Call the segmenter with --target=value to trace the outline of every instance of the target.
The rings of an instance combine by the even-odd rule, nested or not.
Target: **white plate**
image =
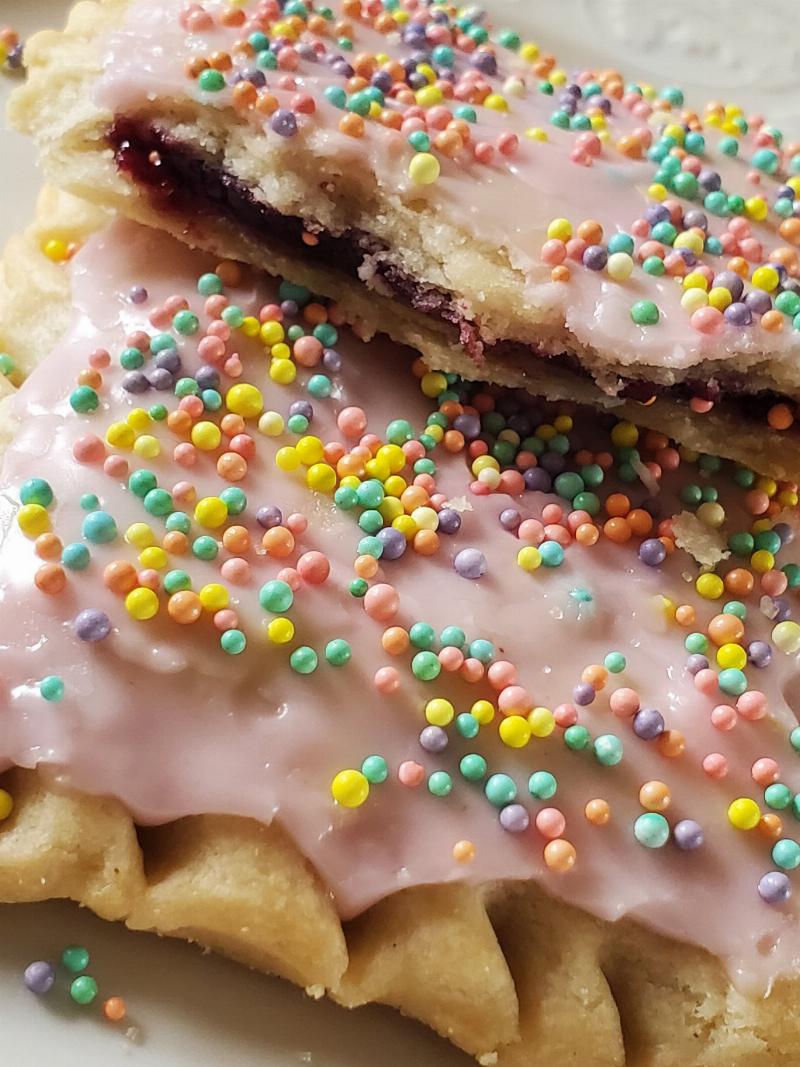
[[[62,1067],[183,1067],[224,1064],[228,1067],[371,1067],[382,1060],[392,1066],[408,1062],[420,1067],[466,1067],[471,1061],[428,1032],[385,1009],[373,1008],[347,1013],[328,1003],[313,1003],[288,984],[256,974],[190,946],[127,932],[64,903],[0,908],[0,991],[4,1061],[22,1067],[51,1061]],[[796,105],[800,83],[800,35],[785,30],[797,23],[795,0],[771,0],[768,10],[750,0],[726,0],[725,5],[702,5],[693,0],[565,0],[535,4],[530,0],[495,0],[494,10],[504,12],[510,26],[525,30],[569,67],[589,57],[597,66],[619,66],[627,76],[683,86],[697,107],[713,97],[761,110],[790,136],[800,134]],[[56,959],[68,943],[86,944],[92,955],[91,971],[100,983],[101,996],[122,995],[128,1003],[132,1031],[104,1022],[97,1006],[78,1010],[61,987],[39,1001],[22,986],[21,971],[33,959]],[[0,242],[31,215],[37,188],[32,149],[21,137],[0,129]],[[0,0],[0,23],[10,23],[25,36],[37,27],[59,24],[68,5],[62,0]],[[0,104],[14,81],[0,76]]]

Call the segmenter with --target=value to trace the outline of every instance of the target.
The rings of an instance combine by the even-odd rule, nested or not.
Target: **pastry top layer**
[[[251,278],[130,223],[118,223],[89,241],[71,264],[74,311],[67,334],[5,409],[16,431],[3,463],[0,565],[0,755],[22,766],[50,764],[76,789],[119,796],[143,823],[214,811],[280,820],[320,873],[345,917],[405,885],[534,877],[553,893],[609,920],[627,914],[721,956],[741,983],[759,988],[794,968],[799,942],[791,872],[800,862],[797,702],[796,491],[703,456],[680,455],[665,439],[595,415],[423,372],[405,349],[357,340],[329,309],[296,286]],[[739,556],[704,574],[676,541],[713,560],[727,536]]]
[[[714,374],[749,373],[790,394],[797,392],[796,360],[800,351],[800,292],[797,245],[800,240],[800,145],[785,143],[780,132],[732,105],[712,104],[701,116],[686,109],[680,89],[625,85],[619,72],[586,70],[568,76],[534,45],[510,31],[493,32],[481,11],[456,14],[444,5],[351,2],[320,10],[304,3],[200,4],[132,0],[124,25],[104,44],[105,72],[96,99],[111,112],[130,113],[173,102],[190,99],[213,111],[229,111],[264,134],[265,151],[291,174],[305,150],[318,159],[322,175],[363,190],[364,202],[422,210],[503,258],[520,276],[516,314],[565,331],[577,350],[619,368],[650,367],[659,381],[691,380],[693,367],[705,387]],[[439,280],[456,294],[463,291],[458,253],[456,249]],[[485,277],[487,320],[500,296]],[[252,159],[254,185],[259,182],[258,159]]]

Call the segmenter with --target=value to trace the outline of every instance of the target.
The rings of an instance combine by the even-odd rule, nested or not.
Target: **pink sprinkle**
[[[347,438],[358,438],[365,432],[367,425],[367,416],[363,409],[359,407],[351,406],[342,409],[337,416],[337,426],[340,432]]]
[[[424,767],[415,761],[408,760],[401,763],[398,769],[398,778],[401,784],[410,788],[416,788],[422,783],[425,777],[425,772]]]
[[[770,596],[780,596],[785,592],[788,586],[788,579],[782,571],[772,570],[766,572],[762,575],[760,584],[765,593]]]
[[[226,353],[224,341],[219,336],[207,335],[201,339],[198,345],[198,355],[203,362],[214,364],[220,364],[223,360]]]
[[[515,714],[527,714],[533,709],[533,702],[527,690],[522,686],[511,684],[501,690],[498,697],[498,707],[504,715]]]
[[[152,325],[157,328],[164,328],[170,325],[171,319],[170,313],[163,308],[155,308],[149,315],[149,320]]]
[[[228,582],[235,585],[245,585],[249,583],[251,576],[251,571],[250,564],[245,560],[240,557],[234,557],[225,561],[222,565],[220,569],[221,576]]]
[[[542,511],[542,521],[546,524],[555,524],[560,523],[563,517],[563,510],[561,506],[554,503],[546,504]]]
[[[717,308],[710,306],[706,306],[698,309],[691,316],[690,321],[693,328],[699,333],[711,336],[715,336],[721,334],[724,328],[724,320],[722,312]]]
[[[471,494],[478,496],[490,496],[493,490],[488,483],[475,480],[476,481],[471,482],[469,487]]]
[[[93,434],[88,434],[78,438],[74,443],[72,449],[74,458],[80,463],[85,464],[90,464],[101,463],[105,457],[106,451],[104,442],[97,436]]]
[[[696,689],[703,694],[711,696],[718,692],[718,681],[716,672],[710,668],[706,668],[699,671],[694,677],[694,684]]]
[[[578,714],[576,708],[571,704],[565,703],[557,706],[553,712],[556,723],[560,728],[565,729],[577,723],[578,719]]]
[[[117,455],[109,455],[105,460],[103,465],[104,473],[112,477],[121,479],[127,477],[129,470],[129,466],[128,462],[124,457]]]
[[[223,368],[226,374],[232,378],[236,378],[240,377],[243,371],[243,366],[240,358],[238,354],[234,353],[224,363]]]
[[[640,699],[636,691],[630,688],[623,687],[613,692],[609,699],[609,704],[612,712],[616,715],[622,718],[629,718],[636,714],[640,708]]]
[[[519,539],[528,543],[538,546],[545,538],[543,525],[539,520],[533,519],[525,519],[520,525],[517,531],[517,535]]]
[[[633,236],[640,238],[645,238],[649,235],[650,229],[650,224],[645,218],[638,218],[632,223],[631,230]]]
[[[175,501],[182,503],[193,503],[197,497],[197,492],[195,487],[191,482],[183,480],[176,483],[172,488],[172,495]]]
[[[292,567],[285,567],[280,570],[277,575],[277,579],[284,582],[289,585],[292,590],[297,593],[301,586],[301,577],[298,571]]]
[[[714,401],[705,399],[698,397],[692,397],[689,403],[690,409],[697,414],[705,414],[712,410],[714,406]]]
[[[562,812],[558,808],[547,807],[539,810],[536,815],[535,820],[535,824],[538,831],[546,838],[550,840],[560,837],[564,833],[566,826],[566,820]]]
[[[780,774],[780,766],[773,758],[763,757],[756,760],[752,766],[751,771],[751,775],[754,781],[763,788],[778,781]]]
[[[184,296],[178,295],[173,295],[168,297],[163,306],[165,314],[174,317],[179,311],[188,309],[189,305],[188,301]]]
[[[488,667],[487,674],[487,678],[492,688],[499,692],[508,686],[516,685],[518,678],[518,672],[516,667],[510,662],[506,660],[497,660]]]
[[[557,542],[563,547],[567,546],[572,542],[572,538],[568,529],[560,524],[551,523],[546,525],[544,529],[545,539]]]
[[[723,779],[728,774],[728,762],[725,756],[719,753],[711,753],[704,757],[702,764],[704,772],[711,778],[717,780]]]
[[[763,244],[754,238],[747,238],[740,241],[740,253],[742,257],[751,262],[758,263],[764,260]]]
[[[88,360],[90,366],[94,369],[102,370],[106,368],[110,365],[111,359],[110,355],[106,349],[96,349],[89,355]]]
[[[364,607],[367,614],[375,620],[384,622],[392,619],[396,614],[399,608],[399,595],[392,585],[380,583],[371,587],[367,592],[364,598]]]
[[[155,591],[160,590],[160,577],[157,571],[153,569],[144,569],[139,572],[137,577],[139,584]]]
[[[549,239],[542,246],[540,254],[542,261],[552,266],[561,264],[566,257],[567,252],[565,243],[557,239]]]
[[[316,585],[324,584],[330,573],[330,560],[320,551],[309,551],[300,556],[297,562],[297,570],[301,578],[309,584]],[[293,529],[291,524],[294,516],[290,516],[287,522],[292,533],[299,533],[303,531]]]
[[[460,674],[467,682],[476,683],[484,677],[485,671],[484,665],[480,660],[470,657],[465,659],[460,670]]]
[[[428,110],[427,115],[427,124],[429,129],[442,130],[446,128],[449,122],[453,119],[453,115],[449,108],[442,105],[436,105]]]
[[[412,464],[425,456],[425,449],[421,442],[413,440],[405,442],[401,447],[404,454],[408,462]]]
[[[588,243],[579,237],[571,237],[566,243],[566,253],[568,258],[577,261],[581,261]]]
[[[512,157],[516,152],[519,145],[519,140],[516,134],[510,131],[505,131],[497,137],[496,145],[499,152],[506,157]]]
[[[173,449],[173,458],[177,464],[185,468],[190,468],[196,464],[198,456],[198,452],[194,445],[189,442],[181,442]]]
[[[473,152],[475,160],[480,163],[487,165],[491,163],[493,159],[495,150],[493,146],[487,142],[479,142],[474,145]]]
[[[222,313],[228,304],[227,298],[222,294],[213,294],[206,298],[204,305],[204,312],[212,321],[208,328],[208,332],[211,332],[211,328],[219,321]]]
[[[241,433],[233,436],[230,441],[229,446],[230,450],[247,459],[253,459],[256,454],[256,444],[254,438],[248,434]]]
[[[767,710],[767,698],[764,693],[756,690],[744,692],[738,699],[736,707],[742,718],[751,721],[761,720],[766,714]]]
[[[718,730],[722,732],[727,732],[731,730],[736,726],[737,720],[737,715],[735,709],[728,705],[718,705],[712,711],[710,717],[712,725]]]
[[[463,652],[458,648],[451,646],[447,646],[438,652],[438,658],[443,670],[449,673],[454,673],[460,670],[465,660]]]
[[[509,496],[521,496],[525,490],[525,484],[523,476],[519,471],[511,470],[506,470],[501,473],[500,480],[497,491],[504,493]]]
[[[199,419],[202,415],[204,411],[204,404],[202,400],[199,396],[191,395],[187,395],[180,400],[178,405],[179,409],[185,411],[194,419]]]
[[[236,628],[239,622],[238,615],[233,609],[221,609],[214,614],[213,618],[213,622],[216,629],[222,632]]]
[[[376,689],[381,693],[386,695],[396,692],[400,687],[400,676],[397,670],[393,667],[382,667],[375,673],[374,682]]]

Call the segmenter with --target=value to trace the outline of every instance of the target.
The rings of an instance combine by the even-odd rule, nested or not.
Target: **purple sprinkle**
[[[265,505],[258,509],[256,516],[257,521],[262,528],[268,529],[280,525],[283,520],[282,512],[276,505]]]
[[[377,537],[383,546],[383,552],[381,558],[385,560],[395,560],[404,555],[407,547],[407,542],[405,537],[400,530],[390,527],[384,527],[378,531]]]
[[[768,293],[762,290],[751,290],[744,299],[747,306],[753,314],[762,315],[769,311],[772,306],[772,302]]]
[[[781,522],[782,523],[777,523],[772,527],[772,531],[780,537],[782,545],[787,545],[792,543],[794,539],[794,532],[789,524]]]
[[[111,623],[109,617],[102,611],[95,609],[84,609],[73,619],[73,629],[77,637],[81,640],[88,643],[94,643],[104,640],[111,633]]]
[[[635,714],[632,725],[635,734],[641,739],[647,741],[654,740],[663,733],[665,726],[664,718],[658,710],[651,708],[643,708]]]
[[[299,307],[296,301],[292,300],[283,300],[280,305],[281,311],[285,318],[293,319],[297,317],[299,313]]]
[[[198,368],[194,376],[198,385],[202,390],[211,389],[218,389],[220,382],[220,377],[219,373],[215,367],[209,365],[205,365]]]
[[[341,354],[334,349],[326,348],[323,352],[322,363],[324,368],[331,373],[335,374],[340,372],[343,360]]]
[[[439,753],[448,747],[448,736],[446,731],[441,727],[434,725],[427,725],[421,732],[419,736],[419,741],[422,748],[426,751],[432,753]]]
[[[147,289],[140,285],[134,285],[129,292],[129,299],[133,304],[138,305],[142,304],[148,300],[148,293]]]
[[[318,57],[313,45],[307,42],[301,42],[296,45],[297,51],[301,58],[310,62],[318,62]]]
[[[685,248],[680,248],[675,251],[680,255],[687,267],[693,267],[697,262],[697,256],[691,249]]]
[[[566,459],[561,453],[553,451],[546,451],[539,460],[539,468],[532,468],[533,472],[540,469],[549,475],[556,475],[562,473],[565,469],[567,465]]]
[[[490,52],[479,50],[470,55],[470,65],[484,74],[490,76],[495,76],[497,73],[497,61],[495,56]]]
[[[707,192],[715,192],[722,188],[722,180],[720,174],[711,168],[702,167],[698,176],[698,184]]]
[[[23,67],[24,59],[24,47],[22,43],[17,43],[8,53],[6,62],[9,68],[13,70],[18,70]]]
[[[666,557],[666,549],[663,543],[657,538],[648,538],[642,542],[639,548],[639,557],[642,562],[650,567],[658,567],[663,563]]]
[[[457,533],[461,526],[462,522],[460,514],[454,509],[445,507],[439,513],[439,519],[438,532],[450,535]]]
[[[772,652],[771,647],[767,642],[757,640],[751,642],[747,648],[748,660],[752,666],[761,669],[766,668],[772,660]]]
[[[549,492],[552,487],[552,480],[548,472],[541,467],[536,467],[529,468],[524,471],[523,478],[527,489],[532,491]]]
[[[263,71],[258,68],[249,68],[244,71],[242,80],[245,80],[249,82],[257,88],[262,88],[266,86],[266,77]]]
[[[180,372],[182,365],[181,357],[177,350],[173,348],[168,348],[158,353],[153,360],[153,366],[160,368],[165,369],[174,375]]]
[[[42,995],[49,992],[55,982],[55,970],[52,964],[46,961],[36,961],[29,964],[25,969],[23,979],[25,986],[32,992],[38,995]]]
[[[795,200],[795,193],[793,189],[787,185],[781,185],[776,192],[776,198]]]
[[[695,820],[689,819],[684,819],[675,824],[673,831],[673,838],[677,847],[684,851],[692,851],[700,847],[704,842],[704,833],[702,827]]]
[[[705,231],[708,229],[708,220],[706,214],[698,209],[690,209],[685,212],[683,222],[684,226],[688,229],[697,227]]]
[[[790,602],[783,596],[772,598],[772,603],[775,614],[772,618],[773,623],[778,623],[786,621],[792,617],[792,610]]]
[[[521,523],[522,517],[519,511],[515,508],[506,508],[500,513],[499,518],[500,525],[507,531],[513,531],[517,529]]]
[[[764,875],[758,883],[758,893],[767,904],[774,905],[782,904],[789,900],[792,894],[791,882],[784,872],[772,871]]]
[[[427,77],[423,74],[415,71],[408,75],[407,76],[407,83],[410,89],[416,91],[423,88],[428,84]]]
[[[458,552],[453,561],[454,568],[461,577],[472,580],[480,579],[487,572],[487,562],[483,553],[473,548],[466,548]]]
[[[583,251],[582,261],[584,266],[593,271],[599,271],[604,269],[608,260],[608,254],[606,249],[601,245],[590,245]]]
[[[272,130],[279,135],[285,138],[293,137],[297,131],[297,121],[295,115],[291,110],[284,108],[278,108],[271,117],[270,124]]]
[[[744,289],[744,283],[742,278],[735,271],[725,270],[716,274],[712,285],[716,288],[724,288],[728,289],[732,296],[733,300],[737,301],[741,299]]]
[[[696,653],[691,655],[687,658],[686,665],[686,669],[690,674],[695,675],[701,671],[707,669],[709,665],[708,659],[702,654]]]
[[[122,380],[122,388],[127,392],[135,394],[141,394],[146,392],[151,388],[147,378],[143,372],[139,370],[135,370],[125,374]]]
[[[151,387],[161,391],[166,391],[172,389],[175,381],[174,375],[170,371],[165,368],[155,367],[150,367],[144,373]]]
[[[521,804],[511,803],[502,808],[499,814],[499,820],[502,828],[511,833],[522,833],[528,829],[530,822],[530,817],[528,811]]]
[[[478,437],[481,431],[480,420],[477,415],[467,414],[463,414],[457,416],[454,420],[453,427],[462,434],[467,441],[471,441]]]
[[[288,413],[290,417],[296,415],[301,415],[307,419],[310,423],[313,417],[313,406],[308,400],[297,400],[291,404]]]
[[[652,227],[661,222],[670,220],[670,211],[662,204],[651,204],[645,211],[644,216],[646,220]]]
[[[393,85],[393,80],[388,71],[381,70],[374,73],[371,78],[371,84],[385,94],[389,92]]]
[[[724,310],[723,314],[726,321],[735,326],[740,327],[749,326],[752,322],[752,313],[749,307],[743,302],[737,302],[732,303]]]
[[[582,681],[575,686],[573,690],[573,702],[580,706],[588,706],[593,702],[596,696],[596,692],[593,686],[589,683]]]

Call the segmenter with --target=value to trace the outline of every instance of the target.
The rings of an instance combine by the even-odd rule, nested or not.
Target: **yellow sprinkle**
[[[724,584],[722,578],[713,573],[706,573],[699,576],[695,583],[696,589],[700,596],[709,600],[717,600],[723,595],[724,589]]]
[[[229,600],[228,590],[222,585],[218,583],[209,583],[201,588],[198,595],[201,603],[204,609],[210,612],[216,612],[227,607]]]
[[[731,803],[728,809],[728,817],[731,824],[736,828],[742,830],[751,830],[758,826],[761,816],[758,804],[750,798],[738,798]]]
[[[225,402],[229,411],[243,418],[254,418],[260,415],[263,410],[263,397],[259,389],[252,385],[245,383],[241,383],[230,388],[225,397]]]
[[[22,532],[28,537],[33,539],[49,531],[51,527],[50,518],[47,511],[41,504],[27,504],[20,507],[17,516],[17,523]]]
[[[42,249],[47,258],[56,263],[61,263],[65,261],[69,258],[69,249],[67,244],[63,241],[59,239],[51,239],[45,242]]]
[[[194,516],[196,521],[206,528],[215,529],[223,525],[228,517],[228,508],[224,500],[219,497],[207,497],[202,499],[195,505]]]
[[[136,454],[146,459],[151,459],[157,457],[161,452],[161,445],[157,438],[152,435],[144,434],[137,438],[134,444],[133,449]]]
[[[525,130],[525,135],[528,139],[543,143],[547,142],[549,140],[547,132],[540,127],[531,127]]]
[[[425,711],[425,717],[429,724],[443,727],[449,724],[453,719],[455,715],[455,710],[453,705],[450,701],[443,698],[433,698],[426,704]]]
[[[132,449],[135,442],[136,436],[134,429],[124,422],[116,422],[109,425],[106,431],[106,442],[111,446],[118,449],[128,451]]]
[[[494,705],[489,700],[481,699],[473,703],[470,712],[475,719],[482,725],[487,725],[493,721],[495,713]]]
[[[285,617],[278,617],[273,619],[267,624],[266,629],[268,638],[272,643],[279,644],[285,644],[289,642],[293,639],[295,632],[295,628],[293,622],[289,619]]]
[[[528,715],[527,720],[530,726],[532,735],[538,738],[545,738],[551,735],[556,727],[555,718],[552,712],[548,709],[544,707],[536,707]]]
[[[331,794],[335,802],[345,808],[358,808],[368,799],[370,788],[369,781],[362,772],[354,769],[348,769],[339,772],[334,778],[331,784]]]
[[[156,539],[155,534],[151,527],[145,522],[137,522],[130,525],[125,531],[124,538],[126,542],[140,549],[145,549],[156,543]]]
[[[415,184],[426,185],[431,184],[437,181],[440,175],[441,168],[438,159],[430,153],[421,152],[414,155],[409,165],[408,172],[410,178]]]
[[[140,587],[131,591],[125,598],[125,607],[131,617],[139,621],[146,621],[154,617],[159,612],[159,602],[156,592],[146,587]]]
[[[499,725],[499,733],[501,741],[510,748],[521,748],[529,743],[532,732],[531,727],[526,718],[520,715],[511,715],[504,718]]]

